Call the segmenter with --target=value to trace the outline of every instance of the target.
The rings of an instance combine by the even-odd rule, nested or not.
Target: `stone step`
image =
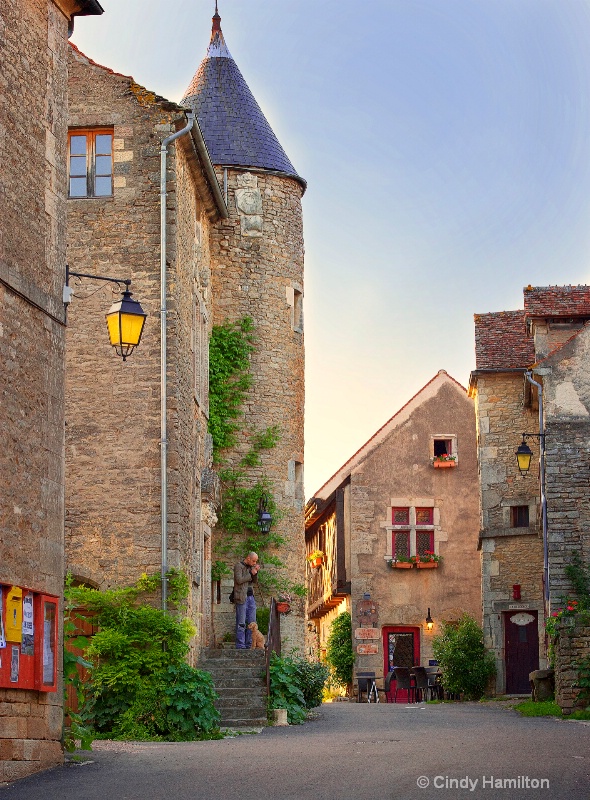
[[[228,718],[220,720],[220,726],[224,728],[243,728],[264,727],[268,725],[268,721],[266,715],[256,718],[245,719],[243,718]]]
[[[231,708],[219,708],[220,716],[221,714],[220,724],[226,724],[224,720],[238,718],[251,720],[253,719],[266,718],[266,707],[251,708],[237,707]]]
[[[239,708],[249,708],[266,709],[266,696],[259,696],[255,698],[245,695],[241,697],[227,697],[223,695],[219,695],[219,699],[215,701],[215,705],[218,709]]]
[[[243,676],[239,678],[235,678],[219,675],[213,680],[216,691],[224,689],[241,689],[245,691],[265,685],[264,681],[261,679],[244,678]]]
[[[265,661],[266,654],[264,650],[257,649],[253,650],[249,649],[247,650],[227,649],[208,648],[203,650],[202,655],[202,660],[205,661],[212,659],[216,660],[221,659],[240,659],[245,660],[249,659]]]
[[[227,678],[236,679],[243,679],[244,685],[249,684],[255,684],[266,680],[266,676],[259,668],[244,668],[235,670],[231,669],[212,669],[206,670],[212,675],[214,683],[221,679]]]

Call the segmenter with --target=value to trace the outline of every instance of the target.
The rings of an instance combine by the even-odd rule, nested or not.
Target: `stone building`
[[[486,644],[496,655],[498,693],[529,692],[528,673],[546,665],[544,621],[552,606],[559,605],[567,591],[564,568],[569,550],[578,550],[588,560],[588,539],[584,531],[588,523],[587,479],[589,442],[587,378],[583,366],[588,331],[585,325],[590,316],[590,290],[586,287],[528,287],[524,291],[524,310],[475,315],[476,367],[470,378],[470,393],[476,408],[480,478],[483,616]],[[544,602],[544,562],[542,496],[539,480],[539,391],[526,377],[527,371],[541,387],[546,448],[547,547],[548,597]],[[515,453],[525,432],[534,455],[530,471],[523,476],[518,469]]]
[[[167,565],[188,571],[192,586],[190,613],[200,629],[196,646],[213,643],[232,624],[233,608],[222,591],[214,631],[211,613],[211,569],[218,484],[211,470],[211,443],[208,434],[208,344],[212,325],[249,317],[253,320],[257,345],[251,359],[253,380],[236,451],[224,454],[229,464],[241,460],[252,434],[277,426],[281,434],[277,446],[261,454],[262,466],[252,471],[253,478],[265,476],[283,516],[276,525],[287,544],[279,552],[292,582],[303,582],[303,251],[301,197],[305,187],[275,137],[227,49],[216,12],[209,49],[180,106],[154,95],[127,77],[100,66],[72,47],[70,87],[70,197],[68,207],[68,258],[71,271],[132,279],[132,289],[149,315],[140,348],[123,364],[97,332],[95,319],[111,300],[111,287],[96,292],[96,281],[76,283],[69,314],[66,457],[67,465],[66,521],[68,566],[77,580],[100,587],[130,584],[144,572],[158,571],[162,562],[162,474],[168,474]],[[167,386],[168,470],[161,469],[159,296],[160,292],[159,161],[161,140],[185,126],[188,109],[197,117],[192,131],[169,146],[167,217]],[[302,607],[283,626],[291,644],[302,646]]]
[[[0,634],[0,781],[12,780],[61,762],[62,706],[60,600],[63,588],[63,503],[64,469],[63,452],[65,320],[62,300],[66,247],[65,233],[67,97],[67,37],[76,15],[101,14],[103,8],[94,0],[3,0],[0,9],[0,60],[3,78],[0,96],[0,183],[2,187],[2,212],[0,219],[0,422],[4,440],[0,457],[0,589],[3,625]],[[10,631],[9,617],[18,623]]]
[[[374,671],[378,676],[386,674],[392,666],[427,665],[432,656],[432,636],[440,631],[440,623],[456,621],[464,611],[481,621],[480,560],[477,552],[478,524],[477,469],[474,408],[464,388],[442,370],[399,411],[308,501],[306,540],[307,554],[320,549],[324,560],[320,567],[308,566],[308,616],[315,626],[315,635],[322,651],[333,617],[348,606],[351,610],[356,654],[355,672]],[[432,552],[441,560],[433,568],[401,567],[416,555],[425,556]],[[434,624],[430,631],[425,623],[429,610]],[[357,631],[368,627],[371,636]],[[367,599],[371,601],[368,615],[365,607]]]
[[[209,48],[181,102],[194,109],[216,172],[226,194],[229,216],[212,229],[210,242],[214,324],[251,317],[258,343],[250,361],[253,383],[245,408],[244,423],[235,451],[223,454],[228,464],[236,465],[249,448],[251,434],[277,425],[281,436],[276,447],[261,453],[262,467],[251,471],[251,478],[265,477],[270,483],[274,500],[284,514],[274,528],[287,542],[278,552],[291,582],[303,583],[304,543],[303,447],[304,373],[303,319],[303,237],[301,198],[306,186],[288,158],[251,93],[223,38],[220,16],[215,12]],[[282,629],[291,646],[303,647],[303,602],[296,611],[283,619]],[[222,603],[215,608],[219,613],[216,629],[219,634],[232,626],[233,609],[227,601],[228,591],[221,592]]]
[[[70,47],[68,261],[71,271],[132,280],[131,288],[149,316],[139,348],[125,362],[111,350],[102,317],[120,289],[95,279],[71,279],[74,296],[68,310],[66,405],[66,565],[76,580],[100,588],[133,584],[143,573],[160,573],[164,540],[168,568],[184,569],[190,581],[189,612],[198,629],[196,647],[207,643],[210,635],[210,539],[213,517],[210,507],[210,445],[207,434],[208,402],[208,342],[212,321],[210,230],[228,213],[198,125],[168,145],[166,184],[166,367],[162,367],[161,298],[160,149],[165,138],[187,126],[186,109],[153,94],[127,77],[94,63],[74,47]],[[166,442],[166,467],[162,469],[162,442]],[[165,429],[162,425],[162,394],[165,398]],[[168,506],[162,528],[162,507]],[[161,475],[166,474],[167,486],[162,486]]]

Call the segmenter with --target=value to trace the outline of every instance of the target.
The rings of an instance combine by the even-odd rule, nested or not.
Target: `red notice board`
[[[56,691],[57,686],[58,636],[58,616],[59,602],[57,597],[43,594],[25,588],[12,585],[0,584],[0,688],[31,689],[49,692]]]

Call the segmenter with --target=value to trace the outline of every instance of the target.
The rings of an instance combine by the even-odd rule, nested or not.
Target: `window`
[[[451,440],[435,439],[434,442],[434,456],[448,455],[452,454],[452,444]]]
[[[517,528],[529,527],[529,505],[524,505],[520,506],[510,506],[510,527]]]
[[[426,551],[434,552],[434,507],[392,507],[392,557],[409,558],[414,555],[424,555]]]
[[[113,131],[108,129],[78,130],[69,131],[69,198],[76,198],[113,196]]]

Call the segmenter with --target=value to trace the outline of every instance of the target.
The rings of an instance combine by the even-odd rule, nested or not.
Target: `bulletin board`
[[[0,583],[0,688],[27,689],[50,692],[57,691],[58,634],[58,607],[59,601],[57,597],[36,592],[24,587]]]

